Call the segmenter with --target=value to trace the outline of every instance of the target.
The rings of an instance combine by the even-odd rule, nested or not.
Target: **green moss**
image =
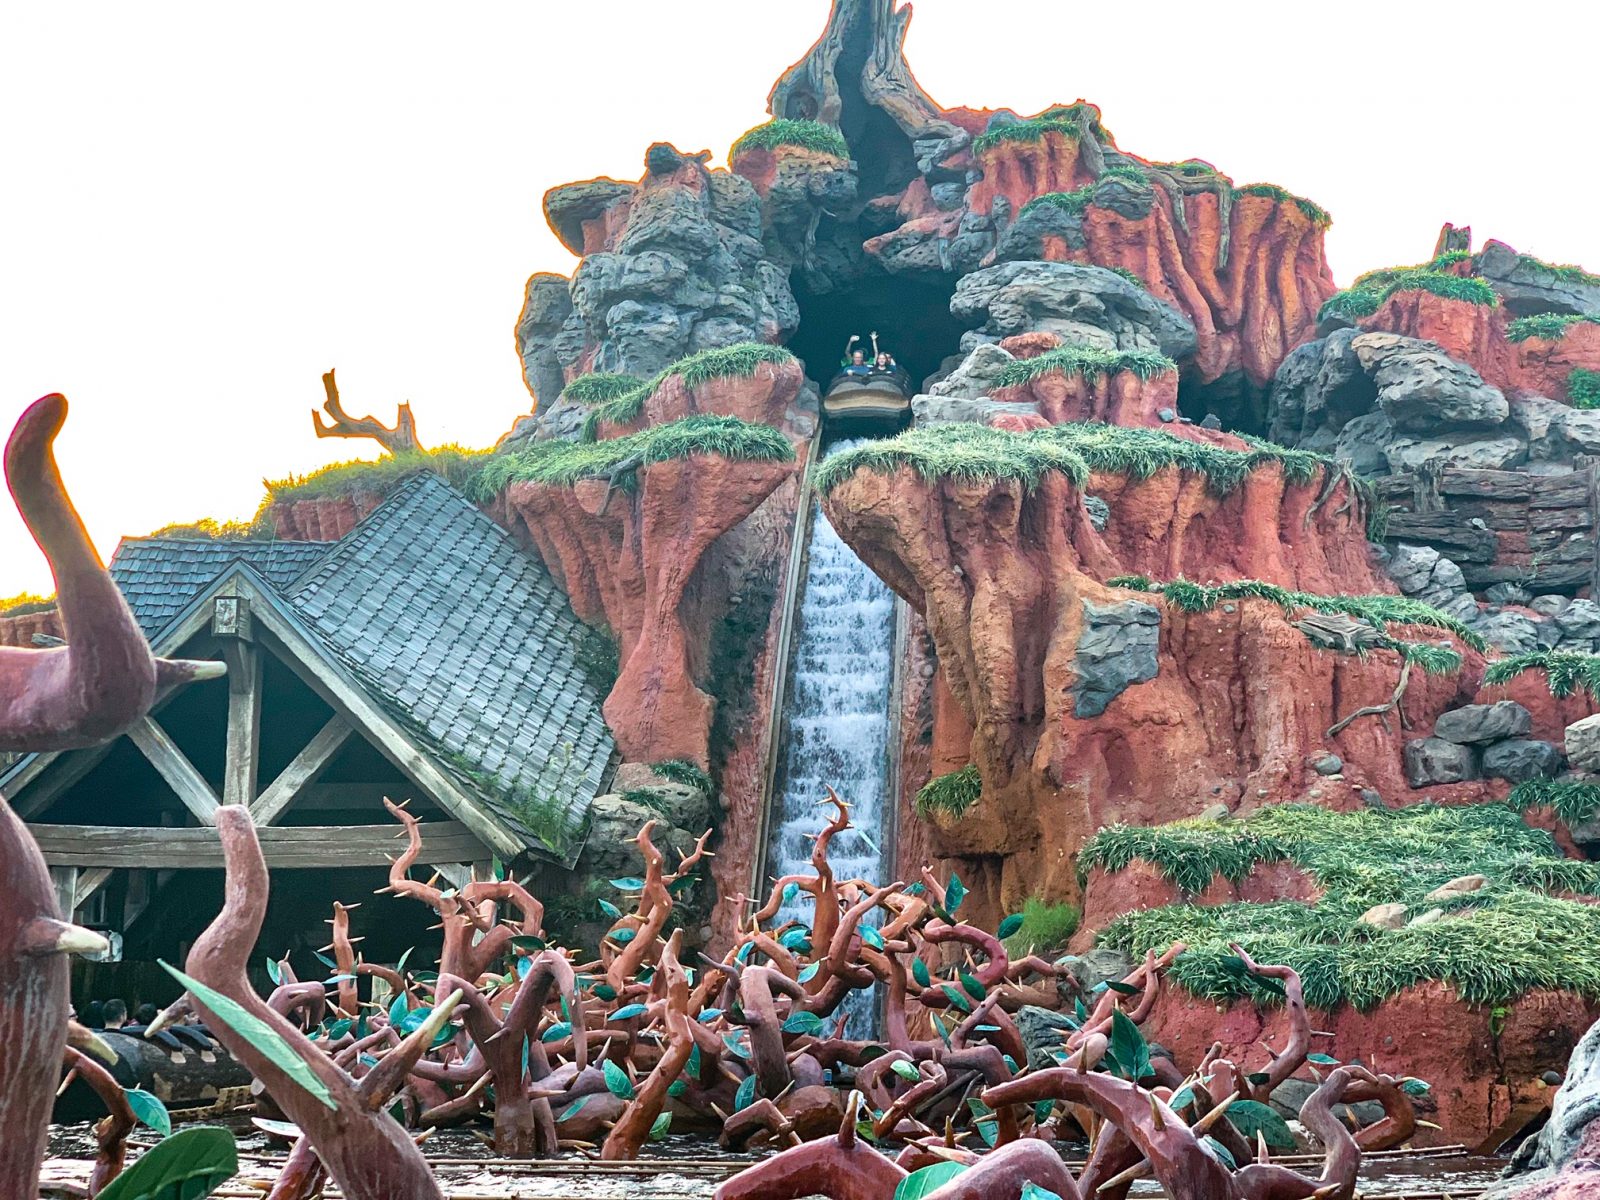
[[[1009,957],[1016,959],[1032,954],[1050,956],[1065,949],[1066,944],[1078,927],[1080,914],[1076,906],[1069,903],[1049,903],[1037,897],[1028,897],[1019,913],[1021,925],[1002,942]]]
[[[261,518],[262,514],[257,519],[250,521],[220,521],[207,517],[194,522],[169,524],[152,531],[148,537],[224,540],[254,540],[271,539],[273,535],[270,524]]]
[[[653,771],[670,782],[701,791],[705,796],[711,796],[715,790],[714,784],[709,774],[697,765],[687,760],[678,759],[659,762],[651,765]]]
[[[981,154],[998,145],[1010,142],[1039,142],[1050,132],[1077,139],[1090,136],[1103,143],[1112,141],[1111,133],[1101,122],[1099,109],[1092,104],[1080,101],[1072,105],[1052,107],[1034,118],[994,127],[973,140],[973,153]]]
[[[1058,209],[1072,215],[1081,215],[1092,202],[1097,186],[1092,184],[1069,192],[1056,192],[1044,193],[1029,200],[1023,207],[1019,216],[1026,216],[1029,212],[1046,207]]]
[[[748,342],[703,351],[679,360],[646,382],[634,381],[633,386],[624,390],[614,384],[619,390],[592,408],[584,421],[583,436],[586,441],[596,441],[602,422],[625,425],[637,420],[650,398],[667,379],[675,375],[682,377],[688,386],[693,387],[714,378],[749,377],[763,363],[781,364],[794,361],[794,355],[784,347]]]
[[[1549,807],[1569,827],[1579,825],[1600,811],[1600,785],[1586,782],[1569,782],[1540,778],[1520,783],[1511,790],[1506,802],[1511,809],[1521,812],[1534,807]]]
[[[849,159],[849,147],[844,137],[837,128],[816,121],[779,118],[750,129],[734,142],[729,154],[730,159],[745,150],[767,150],[787,145],[830,154],[842,159]]]
[[[14,617],[52,610],[56,607],[56,599],[54,595],[46,595],[29,592],[22,592],[8,597],[0,598],[0,615]]]
[[[1147,185],[1149,181],[1148,174],[1144,169],[1128,164],[1121,164],[1108,167],[1101,174],[1100,181],[1117,180]]]
[[[1545,672],[1547,685],[1552,695],[1558,698],[1566,698],[1581,688],[1593,699],[1600,701],[1600,655],[1544,650],[1501,659],[1488,665],[1484,678],[1486,684],[1501,685],[1532,669]]]
[[[1178,369],[1172,359],[1152,351],[1110,351],[1083,345],[1067,345],[1029,359],[1020,359],[1007,364],[1000,375],[996,386],[1003,388],[1023,385],[1049,374],[1076,375],[1091,379],[1128,370],[1143,380]]]
[[[631,375],[615,373],[589,373],[577,377],[564,388],[561,394],[562,398],[585,406],[605,402],[627,394],[639,388],[643,382]]]
[[[1332,224],[1332,219],[1325,209],[1306,198],[1297,196],[1278,185],[1265,183],[1253,183],[1234,188],[1234,195],[1247,195],[1267,197],[1282,203],[1292,203],[1307,217],[1319,226],[1327,227]]]
[[[1568,399],[1574,408],[1588,410],[1600,408],[1600,371],[1583,368],[1574,368],[1569,374],[1566,381]]]
[[[918,791],[915,798],[915,810],[921,818],[931,819],[938,814],[959,818],[981,798],[981,780],[976,764],[970,764],[960,770],[933,778]]]
[[[1151,162],[1151,168],[1163,170],[1170,174],[1191,178],[1221,177],[1221,172],[1212,164],[1204,160],[1192,159],[1175,162]]]
[[[1322,595],[1288,590],[1276,584],[1255,580],[1243,580],[1214,585],[1202,585],[1181,578],[1162,585],[1142,576],[1118,576],[1107,581],[1109,586],[1160,594],[1172,606],[1189,613],[1208,612],[1222,602],[1253,598],[1271,601],[1290,614],[1302,608],[1328,614],[1344,614],[1370,623],[1386,634],[1390,624],[1436,629],[1451,634],[1479,651],[1487,647],[1483,639],[1457,619],[1419,601],[1396,595]],[[1459,668],[1460,656],[1449,659],[1426,652],[1440,647],[1427,647],[1406,651],[1398,643],[1393,647],[1425,667],[1450,664],[1444,674]]]
[[[1434,675],[1450,675],[1460,670],[1463,660],[1462,655],[1452,648],[1434,644],[1395,640],[1391,638],[1384,643],[1388,648],[1397,650],[1405,660],[1422,668],[1426,673]]]
[[[1289,450],[1256,439],[1247,453],[1182,439],[1157,430],[1090,423],[1076,423],[1017,433],[972,424],[952,423],[916,429],[830,457],[813,472],[817,488],[824,495],[861,467],[883,475],[907,465],[925,479],[949,478],[965,481],[1012,480],[1031,490],[1049,473],[1060,473],[1081,488],[1093,471],[1121,473],[1144,479],[1169,466],[1204,475],[1213,492],[1223,496],[1236,489],[1254,469],[1276,463],[1290,482],[1305,483],[1328,471],[1354,481],[1345,466],[1307,451]]]
[[[1507,325],[1507,337],[1512,343],[1534,338],[1552,341],[1562,339],[1574,325],[1582,323],[1600,323],[1600,316],[1589,314],[1578,315],[1567,314],[1544,313],[1512,320]]]
[[[1374,312],[1390,297],[1398,292],[1420,290],[1449,299],[1491,307],[1499,305],[1498,295],[1488,283],[1478,278],[1466,277],[1430,269],[1432,264],[1428,267],[1386,268],[1361,275],[1350,288],[1337,293],[1327,301],[1319,312],[1319,320],[1337,315],[1356,320]]]
[[[433,450],[385,456],[376,460],[354,460],[333,464],[306,475],[266,481],[269,500],[273,502],[347,496],[358,493],[383,494],[401,481],[423,471],[432,471],[458,487],[464,487],[488,457],[490,452],[469,449],[456,445],[445,445]]]
[[[1473,256],[1470,251],[1464,250],[1445,251],[1435,257],[1428,265],[1428,269],[1435,270],[1441,270],[1460,262],[1471,260]]]
[[[1140,275],[1129,269],[1118,266],[1106,266],[1101,269],[1109,270],[1142,289],[1148,290],[1148,286]]]
[[[728,416],[701,414],[600,442],[543,441],[489,458],[463,489],[477,503],[486,503],[512,483],[526,482],[565,487],[584,479],[609,476],[623,468],[612,483],[625,490],[632,490],[637,470],[654,463],[701,454],[712,454],[735,460],[792,461],[794,452],[787,439],[776,429]]]
[[[1179,904],[1122,915],[1102,932],[1100,941],[1139,954],[1184,940],[1191,948],[1174,963],[1174,980],[1197,995],[1221,999],[1249,993],[1253,986],[1236,971],[1228,944],[1237,940],[1260,961],[1283,962],[1301,972],[1309,1005],[1325,1009],[1345,1001],[1365,1008],[1415,983],[1443,979],[1471,1003],[1504,1003],[1536,987],[1566,988],[1600,999],[1600,960],[1591,950],[1600,930],[1600,909],[1542,894],[1550,889],[1600,895],[1600,865],[1564,858],[1550,834],[1529,827],[1505,805],[1446,807],[1424,804],[1401,809],[1337,813],[1314,806],[1290,805],[1265,808],[1238,822],[1185,821],[1149,829],[1116,825],[1097,834],[1080,854],[1080,871],[1096,865],[1114,871],[1142,858],[1190,893],[1201,891],[1214,875],[1241,880],[1255,864],[1289,860],[1302,868],[1324,891],[1317,902],[1238,903],[1215,906]],[[1414,916],[1436,906],[1447,910],[1444,920],[1389,932],[1361,923],[1359,917],[1376,903],[1404,903]],[[1435,904],[1424,897],[1451,878],[1484,874],[1489,884],[1466,899]]]

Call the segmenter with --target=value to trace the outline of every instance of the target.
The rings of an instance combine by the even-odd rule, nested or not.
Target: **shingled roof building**
[[[175,956],[217,908],[221,851],[210,825],[220,803],[250,805],[277,888],[265,936],[318,945],[331,900],[355,901],[384,878],[396,828],[381,800],[407,801],[424,822],[424,857],[450,879],[499,861],[522,868],[570,867],[581,849],[588,806],[609,780],[614,748],[600,710],[604,696],[578,660],[586,632],[541,562],[439,477],[422,473],[402,483],[346,537],[331,543],[143,538],[122,541],[111,571],[158,655],[225,659],[229,674],[171,695],[124,737],[92,749],[26,756],[5,768],[0,786],[40,842],[66,910],[123,936],[129,960]],[[368,941],[409,937],[412,922],[376,922]]]

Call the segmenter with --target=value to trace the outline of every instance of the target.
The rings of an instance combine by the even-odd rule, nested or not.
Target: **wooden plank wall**
[[[1433,546],[1460,566],[1470,586],[1478,590],[1498,582],[1516,582],[1536,593],[1593,587],[1597,576],[1596,513],[1600,498],[1600,459],[1579,458],[1577,470],[1566,474],[1540,477],[1521,472],[1449,468],[1438,471],[1410,472],[1373,480],[1379,499],[1391,505],[1386,542],[1420,542]]]

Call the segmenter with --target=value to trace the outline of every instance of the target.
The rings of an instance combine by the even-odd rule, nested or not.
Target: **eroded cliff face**
[[[343,537],[383,501],[382,492],[359,492],[351,494],[300,500],[289,499],[274,502],[269,511],[275,535],[280,540],[319,541],[335,541]]]
[[[1171,466],[1145,479],[1097,473],[1082,494],[1062,475],[1048,474],[1033,491],[1014,483],[924,479],[905,467],[884,475],[861,469],[832,488],[823,504],[842,537],[922,615],[936,651],[940,678],[931,682],[932,760],[975,762],[984,782],[980,806],[931,834],[938,854],[983,860],[1001,873],[996,902],[1014,905],[1029,894],[1075,895],[1072,855],[1097,828],[1119,819],[1147,825],[1197,813],[1219,801],[1231,809],[1297,798],[1359,805],[1361,787],[1400,789],[1400,729],[1355,722],[1330,743],[1325,732],[1351,710],[1388,699],[1397,683],[1398,654],[1378,650],[1364,659],[1318,650],[1276,605],[1252,599],[1193,614],[1103,582],[1119,575],[1266,580],[1314,592],[1387,590],[1366,560],[1362,508],[1337,480],[1322,501],[1324,483],[1285,484],[1280,467],[1268,464],[1225,497],[1214,494],[1203,476]],[[1407,711],[1418,723],[1471,697],[1471,688],[1454,678],[1413,676]],[[1352,763],[1339,787],[1322,785],[1306,760],[1327,744]],[[1111,510],[1102,532],[1090,518],[1083,496],[1101,497]],[[1144,663],[1131,676],[1107,657]]]
[[[28,648],[38,648],[34,637],[57,638],[62,637],[62,626],[59,614],[53,607],[45,610],[12,614],[0,614],[0,646]]]

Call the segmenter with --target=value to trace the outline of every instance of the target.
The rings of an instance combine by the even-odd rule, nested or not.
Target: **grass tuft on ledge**
[[[1016,930],[1002,941],[1008,955],[1014,960],[1031,954],[1052,955],[1065,949],[1067,942],[1078,927],[1080,916],[1078,908],[1070,903],[1050,903],[1036,896],[1029,896],[1016,916],[1022,919]]]
[[[22,592],[8,597],[0,598],[0,617],[16,617],[53,610],[57,604],[55,594],[47,595],[30,592]]]
[[[701,454],[717,455],[732,460],[792,461],[794,456],[789,441],[776,429],[730,416],[701,414],[645,429],[634,434],[592,443],[557,441],[540,442],[490,458],[463,489],[476,503],[486,503],[513,483],[526,482],[565,487],[590,478],[612,477],[618,489],[632,490],[638,470],[654,463]]]
[[[976,764],[970,764],[962,769],[933,778],[917,792],[914,804],[916,814],[926,820],[941,814],[960,819],[981,797],[981,778]]]
[[[1332,224],[1331,215],[1319,205],[1309,199],[1295,195],[1279,185],[1267,183],[1252,183],[1233,188],[1234,194],[1264,197],[1283,203],[1293,204],[1298,210],[1315,224],[1325,228]]]
[[[1487,648],[1485,640],[1457,619],[1429,605],[1407,597],[1384,594],[1356,595],[1324,595],[1294,591],[1261,580],[1242,580],[1206,586],[1182,578],[1161,584],[1143,576],[1118,576],[1107,580],[1108,586],[1162,595],[1170,605],[1187,613],[1209,612],[1222,602],[1256,598],[1273,602],[1290,615],[1300,608],[1327,614],[1344,614],[1370,623],[1382,633],[1387,633],[1390,623],[1436,629],[1454,636],[1480,652]],[[1460,654],[1434,655],[1431,651],[1449,649],[1397,642],[1392,647],[1431,673],[1448,673],[1460,668]]]
[[[306,475],[265,481],[269,503],[341,497],[364,493],[382,495],[402,480],[423,471],[431,471],[458,488],[464,487],[490,455],[489,451],[475,450],[451,444],[429,450],[397,455],[386,455],[376,460],[352,460],[333,464]]]
[[[1574,368],[1569,374],[1566,381],[1568,399],[1573,407],[1582,410],[1600,409],[1600,371],[1583,368]]]
[[[1591,950],[1600,932],[1600,908],[1545,894],[1550,890],[1600,896],[1600,864],[1564,858],[1551,834],[1531,828],[1505,804],[1448,807],[1424,803],[1400,809],[1338,813],[1308,804],[1264,808],[1244,819],[1219,822],[1191,820],[1151,828],[1115,826],[1100,831],[1080,853],[1080,871],[1097,865],[1111,872],[1143,859],[1191,895],[1203,890],[1214,876],[1240,881],[1257,863],[1294,862],[1320,886],[1324,896],[1315,902],[1235,903],[1209,907],[1182,903],[1121,915],[1101,933],[1099,942],[1139,955],[1181,939],[1191,948],[1174,962],[1174,979],[1195,995],[1222,1000],[1248,994],[1268,999],[1230,966],[1229,941],[1241,942],[1259,961],[1284,962],[1301,972],[1309,1006],[1326,1009],[1345,1001],[1364,1009],[1410,986],[1435,979],[1448,983],[1469,1003],[1503,1004],[1534,988],[1563,988],[1600,999],[1600,959]],[[1429,924],[1389,931],[1362,924],[1358,918],[1374,904],[1404,903],[1413,917],[1438,906],[1445,916]],[[1460,900],[1435,903],[1424,897],[1451,878],[1480,873],[1490,880],[1482,890]]]
[[[1560,340],[1577,324],[1600,324],[1600,316],[1592,314],[1568,314],[1542,313],[1512,320],[1507,325],[1507,338],[1514,343],[1534,338],[1553,341]]]
[[[1534,256],[1525,254],[1518,256],[1519,265],[1549,272],[1557,279],[1567,283],[1600,286],[1600,275],[1596,275],[1577,265],[1571,264],[1554,264],[1546,262]]]
[[[1547,686],[1552,695],[1558,698],[1566,698],[1581,688],[1593,699],[1600,702],[1600,655],[1548,650],[1543,650],[1501,659],[1488,665],[1484,678],[1485,684],[1502,685],[1528,671],[1539,670],[1545,673]]]
[[[1422,268],[1388,268],[1368,273],[1358,278],[1353,285],[1329,298],[1319,311],[1319,320],[1338,315],[1353,320],[1370,315],[1394,294],[1406,291],[1424,291],[1444,298],[1495,308],[1499,302],[1498,295],[1488,283],[1481,279],[1457,275],[1430,269],[1430,265]]]
[[[729,153],[730,159],[746,150],[770,150],[782,146],[793,146],[833,155],[842,159],[849,159],[850,151],[845,138],[837,128],[815,121],[778,118],[748,130],[733,143]]]
[[[1022,385],[1049,374],[1078,375],[1090,380],[1124,371],[1130,371],[1143,380],[1178,369],[1172,359],[1153,351],[1111,351],[1084,345],[1066,345],[1029,359],[1020,359],[1006,364],[995,386],[1002,388]]]
[[[587,406],[605,402],[627,394],[642,386],[642,381],[629,374],[594,372],[579,376],[566,385],[561,394],[562,399]]]
[[[1072,105],[1050,107],[1037,117],[994,127],[974,139],[972,145],[973,152],[980,155],[999,145],[1012,142],[1025,143],[1042,141],[1047,133],[1056,133],[1069,138],[1079,139],[1089,136],[1102,143],[1111,142],[1112,136],[1100,119],[1100,111],[1095,105],[1080,100]]]
[[[1570,828],[1583,823],[1600,811],[1600,784],[1539,778],[1517,784],[1509,794],[1505,803],[1513,810],[1519,813],[1534,807],[1548,807]]]
[[[587,415],[583,427],[584,441],[596,441],[601,423],[627,424],[637,419],[648,401],[669,377],[677,375],[691,388],[711,379],[733,377],[749,377],[764,363],[782,364],[794,361],[794,355],[785,348],[763,343],[747,342],[698,352],[672,364],[646,382],[632,381],[632,386],[624,390],[619,384],[609,383],[598,385],[602,390],[617,390],[594,406]],[[626,376],[607,376],[608,380],[631,378]]]

